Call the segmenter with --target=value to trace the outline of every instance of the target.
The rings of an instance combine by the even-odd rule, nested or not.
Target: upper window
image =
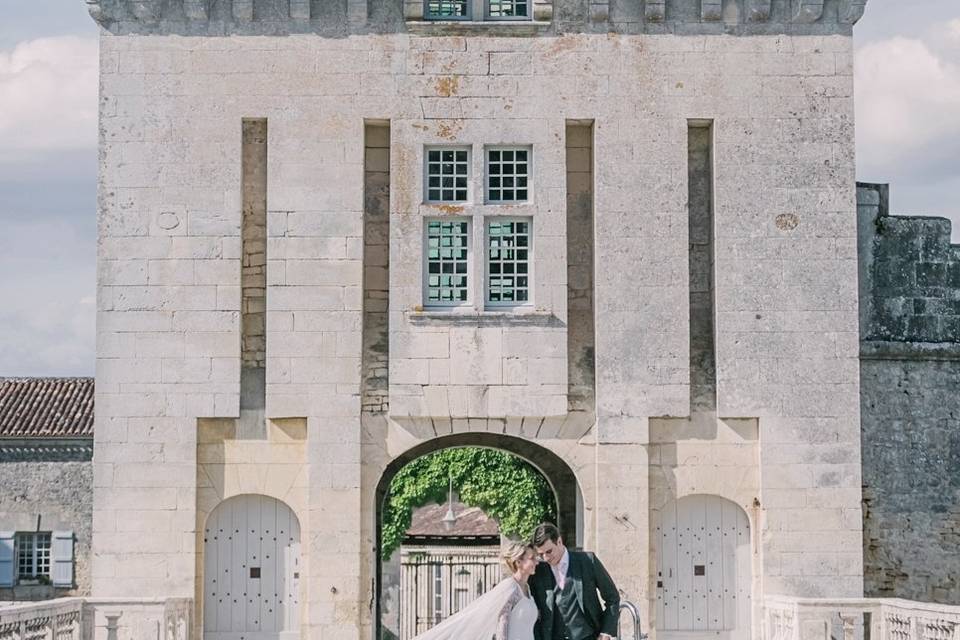
[[[469,0],[426,0],[425,9],[425,17],[429,19],[452,20],[471,19],[471,8]]]
[[[535,3],[531,0],[423,0],[421,4],[418,0],[406,0],[402,3],[405,18],[410,21],[418,21],[422,19],[429,21],[471,21],[532,22],[542,24],[551,21],[553,13],[553,0],[540,0]],[[433,27],[443,29],[439,24]]]
[[[426,202],[467,202],[469,195],[470,167],[470,148],[427,148],[425,173],[426,179]]]
[[[425,304],[431,306],[454,306],[467,303],[469,298],[468,278],[469,262],[470,224],[468,220],[428,219],[425,222],[426,230],[425,237],[426,245]]]
[[[34,532],[16,533],[18,580],[39,579],[49,581],[51,569],[51,533]]]
[[[487,17],[490,19],[524,19],[529,18],[529,4],[528,0],[489,0],[487,7]]]
[[[530,149],[526,147],[493,147],[486,150],[487,157],[486,166],[486,200],[490,203],[500,203],[525,202],[529,200],[530,161]]]
[[[530,219],[514,219],[490,218],[487,223],[487,303],[494,306],[501,305],[507,306],[528,304],[530,300],[530,269],[531,223]]]

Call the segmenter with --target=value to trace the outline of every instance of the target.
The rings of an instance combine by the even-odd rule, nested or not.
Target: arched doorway
[[[300,575],[300,523],[290,507],[276,499],[261,495],[239,495],[221,502],[208,517],[204,530],[204,562],[203,627],[205,640],[292,640],[300,637],[299,581]]]
[[[750,529],[748,517],[744,510],[733,502],[715,495],[690,495],[669,503],[660,511],[660,524],[656,527],[657,563],[657,627],[659,637],[671,640],[682,640],[702,638],[745,639],[750,637],[751,623],[751,587],[752,583]]]
[[[491,433],[462,433],[433,439],[410,449],[390,462],[386,467],[377,486],[375,497],[375,528],[378,545],[383,538],[383,518],[385,503],[393,479],[404,467],[421,457],[446,449],[463,448],[485,448],[507,453],[520,458],[539,472],[549,485],[555,500],[555,510],[557,524],[566,543],[573,548],[582,542],[582,500],[575,474],[566,462],[552,451],[521,438]],[[384,560],[378,546],[376,553],[376,608],[375,612],[376,638],[393,637],[385,632],[383,624],[384,574]]]

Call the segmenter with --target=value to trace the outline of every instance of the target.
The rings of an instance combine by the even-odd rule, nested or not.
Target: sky
[[[93,375],[95,332],[97,117],[97,27],[87,14],[84,0],[2,0],[4,19],[0,24],[0,216],[4,230],[0,241],[0,376]],[[960,242],[960,6],[957,0],[869,0],[866,15],[854,29],[858,181],[891,183],[891,209],[897,214],[948,216],[954,221],[954,242]]]

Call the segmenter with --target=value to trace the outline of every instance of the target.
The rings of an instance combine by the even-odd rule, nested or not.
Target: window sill
[[[548,21],[526,20],[501,20],[479,21],[457,20],[418,20],[406,20],[408,31],[416,35],[434,36],[439,35],[480,35],[503,36],[525,36],[538,35],[548,32],[552,23]]]
[[[471,326],[488,327],[519,326],[542,327],[561,327],[565,325],[552,312],[537,310],[533,308],[507,308],[500,310],[469,311],[453,308],[449,310],[437,309],[426,309],[422,311],[411,311],[406,314],[411,324],[415,326]]]

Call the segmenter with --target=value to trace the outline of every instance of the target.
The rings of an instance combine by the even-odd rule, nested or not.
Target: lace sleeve
[[[496,640],[507,640],[509,628],[509,623],[510,615],[514,607],[520,602],[522,594],[520,588],[516,587],[513,591],[500,611],[498,617]]]

